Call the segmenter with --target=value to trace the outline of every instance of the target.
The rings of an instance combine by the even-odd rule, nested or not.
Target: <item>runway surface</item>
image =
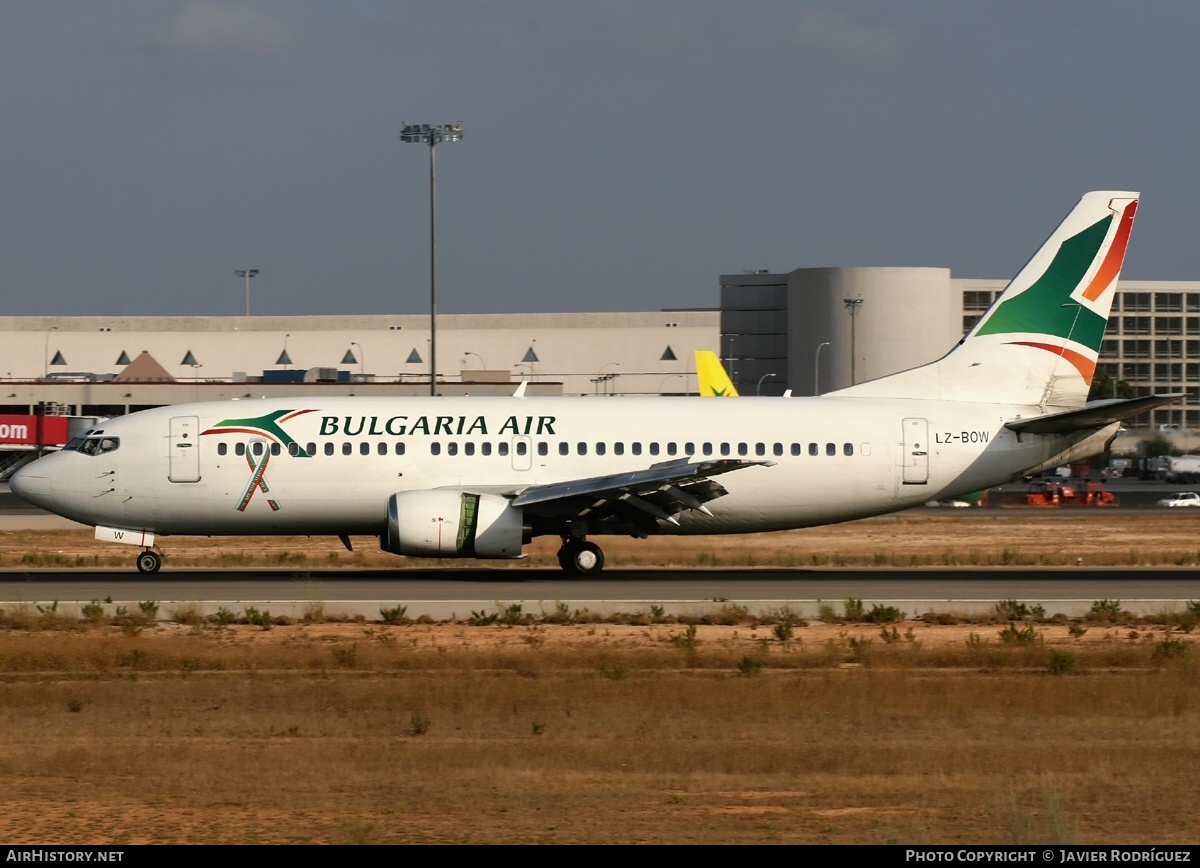
[[[1048,614],[1083,615],[1095,600],[1118,600],[1132,612],[1151,612],[1200,598],[1200,570],[1163,568],[1087,568],[807,569],[611,570],[596,578],[568,579],[555,569],[252,570],[167,570],[150,577],[124,570],[0,570],[0,605],[56,601],[73,604],[109,599],[115,603],[154,600],[163,605],[197,603],[203,611],[247,606],[269,606],[271,613],[299,616],[318,603],[330,614],[360,615],[377,619],[379,607],[406,603],[409,616],[453,617],[518,602],[528,611],[553,610],[558,602],[595,612],[637,612],[659,604],[669,613],[695,615],[727,603],[747,606],[752,611],[768,611],[786,604],[804,616],[813,618],[821,601],[839,606],[848,597],[862,599],[868,608],[876,602],[895,605],[913,616],[927,612],[969,612],[990,609],[997,600],[1013,599],[1044,606]]]

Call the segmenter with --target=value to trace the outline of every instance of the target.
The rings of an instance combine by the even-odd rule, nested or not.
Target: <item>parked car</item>
[[[1167,497],[1157,501],[1157,505],[1161,507],[1200,507],[1200,493],[1194,492],[1176,492]]]

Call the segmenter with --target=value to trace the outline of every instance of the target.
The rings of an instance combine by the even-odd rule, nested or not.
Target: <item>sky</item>
[[[836,0],[492,0],[0,0],[0,313],[12,315],[238,315],[244,311],[244,285],[233,269],[260,268],[252,286],[252,314],[424,314],[429,304],[429,156],[427,146],[399,142],[400,124],[463,122],[464,139],[437,147],[437,302],[442,313],[644,310],[719,306],[719,275],[753,269],[873,265],[950,267],[955,277],[1012,277],[1083,193],[1093,189],[1140,190],[1144,195],[1122,276],[1142,280],[1200,280],[1194,197],[1200,185],[1199,3],[1123,0]]]

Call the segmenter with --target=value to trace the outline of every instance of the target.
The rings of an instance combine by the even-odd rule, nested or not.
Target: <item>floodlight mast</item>
[[[427,144],[429,148],[430,182],[430,396],[437,395],[436,350],[436,191],[435,149],[437,144],[443,142],[457,142],[463,138],[463,126],[461,122],[454,124],[410,124],[402,122],[400,136],[401,142]]]
[[[245,279],[245,316],[250,317],[250,279],[254,277],[259,273],[259,269],[234,269],[236,275]]]

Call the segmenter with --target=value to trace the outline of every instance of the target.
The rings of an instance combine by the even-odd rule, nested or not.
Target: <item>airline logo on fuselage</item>
[[[406,415],[386,416],[339,416],[323,415],[321,421],[318,436],[326,437],[338,435],[351,436],[405,436],[421,434],[434,436],[487,435],[520,435],[555,436],[556,416],[513,416],[489,418],[485,416],[429,416],[423,415],[412,417]]]

